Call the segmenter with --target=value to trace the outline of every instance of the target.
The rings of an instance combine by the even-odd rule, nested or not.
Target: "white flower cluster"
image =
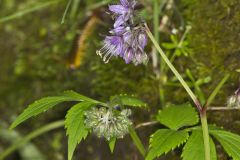
[[[112,138],[123,138],[125,134],[127,134],[129,128],[132,124],[131,120],[127,117],[131,115],[131,110],[129,109],[125,109],[121,111],[115,110],[117,109],[109,108],[102,107],[100,108],[95,107],[85,112],[85,118],[86,116],[85,123],[86,127],[92,129],[93,132],[99,137],[105,137],[108,141]]]

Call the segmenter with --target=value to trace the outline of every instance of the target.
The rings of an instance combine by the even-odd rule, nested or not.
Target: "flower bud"
[[[87,128],[92,129],[93,133],[94,133],[99,137],[105,137],[108,141],[112,138],[123,138],[125,134],[129,133],[128,132],[128,129],[132,124],[131,120],[127,117],[131,115],[131,110],[127,109],[125,109],[121,111],[119,111],[113,108],[106,108],[104,107],[98,108],[95,107],[90,110],[86,111],[85,114],[86,119],[85,120],[85,124]]]
[[[233,107],[231,108],[236,107],[240,107],[240,88],[234,92],[236,93],[230,97],[229,98],[227,102],[227,106],[229,107]]]

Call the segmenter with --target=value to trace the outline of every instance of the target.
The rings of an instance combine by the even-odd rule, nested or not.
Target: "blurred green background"
[[[92,0],[72,0],[63,22],[61,23],[64,13],[69,2],[65,0],[42,1],[30,0],[0,0],[0,140],[0,153],[23,136],[48,123],[64,119],[69,104],[63,104],[21,125],[13,131],[8,130],[9,125],[26,106],[35,100],[45,96],[55,95],[65,90],[74,90],[84,95],[105,101],[112,95],[125,93],[133,94],[147,102],[151,107],[149,111],[135,110],[133,116],[134,124],[154,120],[154,114],[168,103],[182,103],[190,100],[180,85],[170,72],[161,73],[152,59],[153,51],[150,42],[147,49],[151,61],[146,65],[135,66],[131,64],[127,65],[120,59],[112,59],[109,64],[104,64],[100,58],[95,53],[101,46],[101,42],[112,24],[111,17],[106,13],[108,4],[116,3],[116,1]],[[174,63],[203,102],[227,72],[231,75],[214,102],[214,106],[225,106],[227,99],[239,86],[240,62],[240,48],[239,44],[240,38],[240,0],[207,0],[203,2],[196,0],[173,0],[167,1],[159,0],[159,24],[157,29],[160,33],[160,42],[169,56],[175,51],[174,42],[178,43],[186,32],[184,43],[178,50]],[[64,129],[62,128],[41,135],[9,156],[7,160],[64,160],[67,156],[67,140]],[[92,136],[78,146],[74,159],[92,160],[121,159],[142,159],[128,136],[117,142],[115,154],[110,154],[107,144],[104,140]],[[209,122],[216,124],[236,133],[240,134],[240,111],[232,110],[225,111],[209,111]],[[153,21],[153,0],[139,0],[141,10],[139,14],[144,18],[152,29],[154,28]],[[149,135],[157,128],[162,126],[150,126],[137,130],[147,147]],[[180,150],[175,150],[164,159],[178,159]],[[228,160],[222,149],[218,147],[219,159]],[[160,100],[159,89],[164,91],[164,103]],[[187,26],[191,26],[191,30],[186,33]]]

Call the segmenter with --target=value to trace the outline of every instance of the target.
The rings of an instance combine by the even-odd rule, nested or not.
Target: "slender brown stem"
[[[135,129],[137,129],[148,126],[153,125],[159,124],[159,122],[157,121],[153,121],[149,122],[141,123],[135,126]]]

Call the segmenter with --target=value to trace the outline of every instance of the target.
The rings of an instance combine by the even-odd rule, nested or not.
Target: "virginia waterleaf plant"
[[[38,115],[61,103],[66,102],[72,101],[77,103],[71,107],[67,113],[65,120],[65,126],[68,137],[68,159],[71,160],[76,146],[92,132],[99,137],[105,137],[112,151],[114,150],[114,145],[117,138],[121,138],[130,131],[135,135],[131,135],[135,144],[135,142],[139,141],[138,136],[136,139],[136,133],[132,131],[132,121],[128,118],[131,114],[131,110],[126,108],[126,106],[135,107],[146,108],[147,104],[140,100],[132,96],[123,95],[113,96],[108,103],[104,103],[84,96],[73,91],[67,91],[62,94],[58,96],[50,97],[43,98],[37,101],[27,107],[22,114],[20,114],[10,127],[12,129],[19,125],[21,123],[30,118]],[[144,148],[136,143],[138,148]],[[118,104],[115,103],[117,98]]]
[[[121,57],[127,64],[132,63],[136,65],[146,64],[149,58],[144,50],[147,44],[149,38],[162,58],[162,62],[165,62],[166,64],[185,89],[193,101],[195,108],[189,103],[178,105],[171,105],[167,106],[157,114],[156,118],[158,122],[166,127],[159,129],[151,135],[149,147],[147,152],[140,139],[135,132],[132,120],[130,118],[132,111],[129,107],[137,107],[144,108],[148,105],[135,97],[124,95],[111,96],[108,102],[106,103],[87,97],[73,91],[67,91],[58,96],[49,97],[43,98],[30,105],[17,118],[12,124],[10,128],[12,129],[28,119],[46,111],[61,103],[72,101],[77,103],[68,110],[65,120],[65,126],[68,137],[68,160],[72,159],[74,151],[77,145],[91,133],[96,134],[99,138],[104,137],[109,144],[111,152],[114,152],[114,147],[118,138],[123,138],[126,134],[130,134],[136,146],[143,157],[147,160],[152,160],[178,147],[183,148],[181,156],[183,160],[217,160],[217,155],[214,140],[218,141],[223,147],[227,154],[235,160],[240,160],[240,136],[224,130],[213,125],[208,125],[207,120],[207,109],[223,85],[227,80],[230,75],[226,75],[209,97],[203,105],[198,98],[193,92],[161,48],[158,42],[154,37],[147,25],[138,15],[136,9],[137,1],[133,0],[120,0],[120,3],[116,5],[110,5],[109,9],[113,16],[114,20],[113,29],[109,30],[110,35],[105,37],[103,42],[103,46],[97,53],[103,60],[107,64],[112,57]],[[229,100],[229,104],[235,107],[240,105],[240,91],[238,90]]]

